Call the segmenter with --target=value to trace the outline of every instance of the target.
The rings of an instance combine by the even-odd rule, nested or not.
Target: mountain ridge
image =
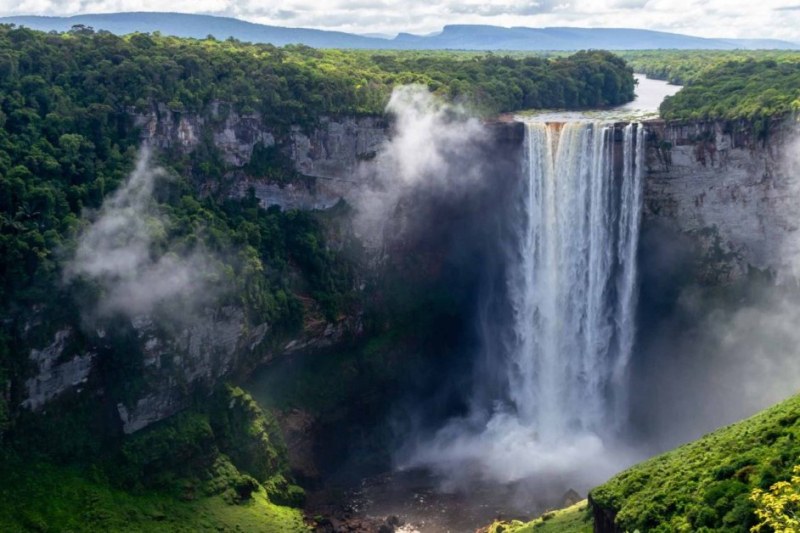
[[[527,51],[592,49],[633,50],[666,48],[677,49],[800,49],[800,44],[776,39],[732,39],[699,37],[660,31],[630,28],[526,27],[504,27],[489,25],[455,24],[445,25],[441,32],[423,35],[402,32],[393,38],[355,34],[337,31],[264,25],[229,17],[175,13],[149,12],[121,12],[104,14],[88,14],[65,17],[37,16],[18,16],[0,17],[0,23],[13,24],[43,31],[68,31],[74,25],[84,25],[118,34],[159,32],[180,37],[204,38],[210,34],[221,40],[232,37],[238,40],[278,45],[301,44],[320,48],[387,49],[478,50],[512,50]]]

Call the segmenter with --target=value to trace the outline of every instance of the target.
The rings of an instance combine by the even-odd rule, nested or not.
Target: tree
[[[755,513],[760,522],[751,528],[751,532],[756,533],[771,531],[778,533],[792,533],[800,531],[800,465],[793,467],[793,474],[790,481],[781,481],[773,484],[767,493],[759,488],[752,490],[751,499],[757,506]]]

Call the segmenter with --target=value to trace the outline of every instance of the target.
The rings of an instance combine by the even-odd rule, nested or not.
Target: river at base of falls
[[[343,531],[354,523],[363,524],[359,518],[366,518],[376,530],[380,525],[394,523],[398,533],[457,533],[472,532],[498,519],[528,521],[549,510],[569,505],[586,496],[570,489],[554,490],[552,486],[537,485],[533,480],[504,484],[475,481],[468,486],[457,490],[442,490],[441,485],[442,480],[423,468],[404,471],[387,473],[364,479],[356,486],[327,486],[323,490],[309,493],[306,511],[309,516],[320,515],[331,517],[333,525],[340,525]]]

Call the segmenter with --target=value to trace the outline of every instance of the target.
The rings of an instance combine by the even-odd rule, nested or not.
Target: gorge
[[[56,110],[0,113],[22,157],[0,161],[5,246],[27,260],[9,261],[4,281],[26,268],[39,276],[6,288],[9,303],[0,319],[0,445],[10,442],[6,470],[21,487],[75,480],[60,470],[49,476],[35,455],[76,467],[93,487],[64,491],[96,512],[86,521],[109,529],[121,519],[168,529],[198,519],[212,528],[239,512],[258,511],[264,531],[278,523],[290,529],[468,531],[500,517],[526,519],[576,500],[623,468],[793,394],[798,375],[792,321],[800,308],[792,284],[798,270],[796,121],[786,114],[771,120],[663,120],[650,108],[574,109],[629,100],[631,76],[623,62],[594,51],[566,59],[490,58],[450,62],[444,55],[416,58],[432,72],[514,73],[517,88],[491,83],[474,91],[511,110],[541,98],[566,102],[570,112],[477,115],[463,103],[460,79],[433,95],[429,85],[399,85],[387,98],[386,114],[373,111],[384,87],[324,79],[306,93],[272,75],[274,67],[300,84],[309,82],[310,62],[361,61],[395,83],[395,58],[212,41],[190,43],[157,36],[76,35],[36,37],[51,44],[99,42],[124,49],[217,52],[239,58],[236,81],[212,71],[238,101],[186,88],[110,105],[75,111],[83,135],[61,132]],[[596,522],[611,531],[623,505],[601,490],[590,495]],[[249,96],[246,71],[273,89],[262,100]],[[525,86],[537,68],[551,69],[551,84]],[[749,466],[724,466],[736,480],[754,477]],[[194,77],[205,68],[191,57],[176,62]],[[47,84],[26,76],[18,83],[44,91]],[[38,528],[36,516],[21,511],[15,519]],[[58,232],[39,219],[57,211]],[[162,73],[168,87],[173,60],[169,53]],[[9,30],[15,39],[33,39],[28,33]],[[354,99],[340,108],[338,93]]]
[[[507,254],[507,287],[493,292],[500,302],[484,302],[494,323],[483,325],[494,337],[480,339],[472,396],[463,419],[421,442],[422,454],[402,450],[401,464],[430,467],[449,480],[459,467],[472,462],[478,476],[504,483],[545,476],[542,467],[564,469],[549,475],[567,476],[544,498],[540,508],[557,505],[566,489],[586,490],[632,460],[614,458],[585,478],[588,458],[596,463],[603,451],[605,438],[617,438],[626,418],[624,386],[633,338],[635,273],[629,257],[636,254],[637,204],[642,206],[645,233],[654,228],[683,235],[702,272],[713,272],[712,283],[732,283],[746,274],[748,268],[779,268],[777,257],[761,251],[766,231],[791,231],[791,226],[764,221],[745,232],[739,229],[753,204],[787,202],[786,207],[765,211],[762,216],[790,217],[788,196],[775,197],[775,190],[760,178],[773,170],[786,138],[779,128],[766,148],[715,123],[669,126],[656,121],[633,126],[599,122],[496,124],[491,142],[508,156],[513,180],[490,193],[514,220],[501,217],[504,227],[494,234],[504,243],[487,254]],[[389,135],[378,123],[363,120],[328,121],[309,135],[293,131],[289,152],[298,171],[317,178],[315,183],[265,184],[246,178],[230,191],[241,195],[251,183],[265,207],[274,203],[286,207],[332,207],[340,196],[357,203],[372,174],[354,169],[372,164],[365,156],[380,150]],[[185,401],[170,384],[155,385],[158,392],[139,401],[135,410],[127,410],[124,422],[137,430],[174,413]],[[162,121],[142,130],[155,147],[176,143],[190,151],[201,136],[199,121],[183,116],[177,124]],[[261,125],[233,117],[224,122],[226,134],[215,137],[223,153],[242,151],[247,161],[248,142],[269,137]],[[46,368],[38,379],[39,392],[29,400],[35,405],[81,383],[79,378],[47,378],[70,374],[71,362]],[[348,325],[333,323],[305,341],[302,350],[325,349]],[[208,339],[213,347],[243,335],[241,327],[211,319],[206,331],[231,331]],[[470,523],[492,519],[497,512],[522,513],[515,501],[509,508],[500,503]],[[730,421],[766,404],[761,400],[728,412]],[[218,379],[229,371],[224,366],[204,369],[194,375]],[[676,441],[710,428],[705,418]],[[568,345],[576,360],[554,357]],[[705,187],[707,201],[718,207],[711,211],[699,200]],[[374,506],[387,514],[402,514],[379,503]],[[450,486],[451,490],[469,482],[471,475]],[[588,184],[605,183],[609,188],[596,190]],[[548,338],[549,347],[531,343]],[[525,500],[525,513],[537,508]],[[684,183],[699,190],[686,194]],[[644,243],[646,251],[661,244]],[[475,195],[488,194],[480,186]],[[771,394],[778,400],[780,386]],[[232,356],[239,349],[225,348]],[[549,189],[558,183],[566,189]],[[497,328],[500,315],[506,323]]]

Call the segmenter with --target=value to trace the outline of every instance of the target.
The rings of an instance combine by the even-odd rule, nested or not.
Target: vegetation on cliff
[[[75,458],[68,464],[56,464],[50,460],[51,452],[46,446],[58,448],[65,444],[51,439],[38,447],[30,440],[28,449],[0,448],[0,506],[5,510],[0,516],[0,531],[223,531],[236,530],[267,532],[305,531],[302,515],[296,507],[302,503],[303,491],[287,480],[286,450],[274,420],[245,393],[236,387],[224,387],[200,405],[116,443],[106,440],[91,454]]]
[[[71,108],[92,106],[96,115],[121,113],[130,109],[149,110],[153,102],[167,103],[172,111],[204,111],[213,100],[231,102],[240,113],[259,113],[268,124],[313,124],[321,115],[382,113],[393,86],[412,83],[423,84],[445,97],[465,100],[481,112],[494,113],[537,107],[566,108],[613,105],[633,99],[633,80],[630,68],[620,58],[603,51],[579,52],[567,57],[468,56],[444,53],[319,50],[296,44],[280,48],[267,44],[249,44],[230,39],[225,41],[185,39],[138,33],[124,37],[83,29],[59,35],[3,26],[0,30],[0,70],[7,85],[1,89],[20,91],[25,97],[37,95],[38,108],[54,108],[52,90],[61,87],[58,109],[47,109],[62,115]]]
[[[747,532],[760,521],[756,513],[758,498],[753,496],[756,490],[768,491],[778,482],[789,481],[800,456],[800,396],[796,396],[751,418],[716,431],[698,440],[646,461],[619,474],[590,493],[590,501],[596,516],[611,516],[619,531],[673,532],[678,531],[710,531]]]

